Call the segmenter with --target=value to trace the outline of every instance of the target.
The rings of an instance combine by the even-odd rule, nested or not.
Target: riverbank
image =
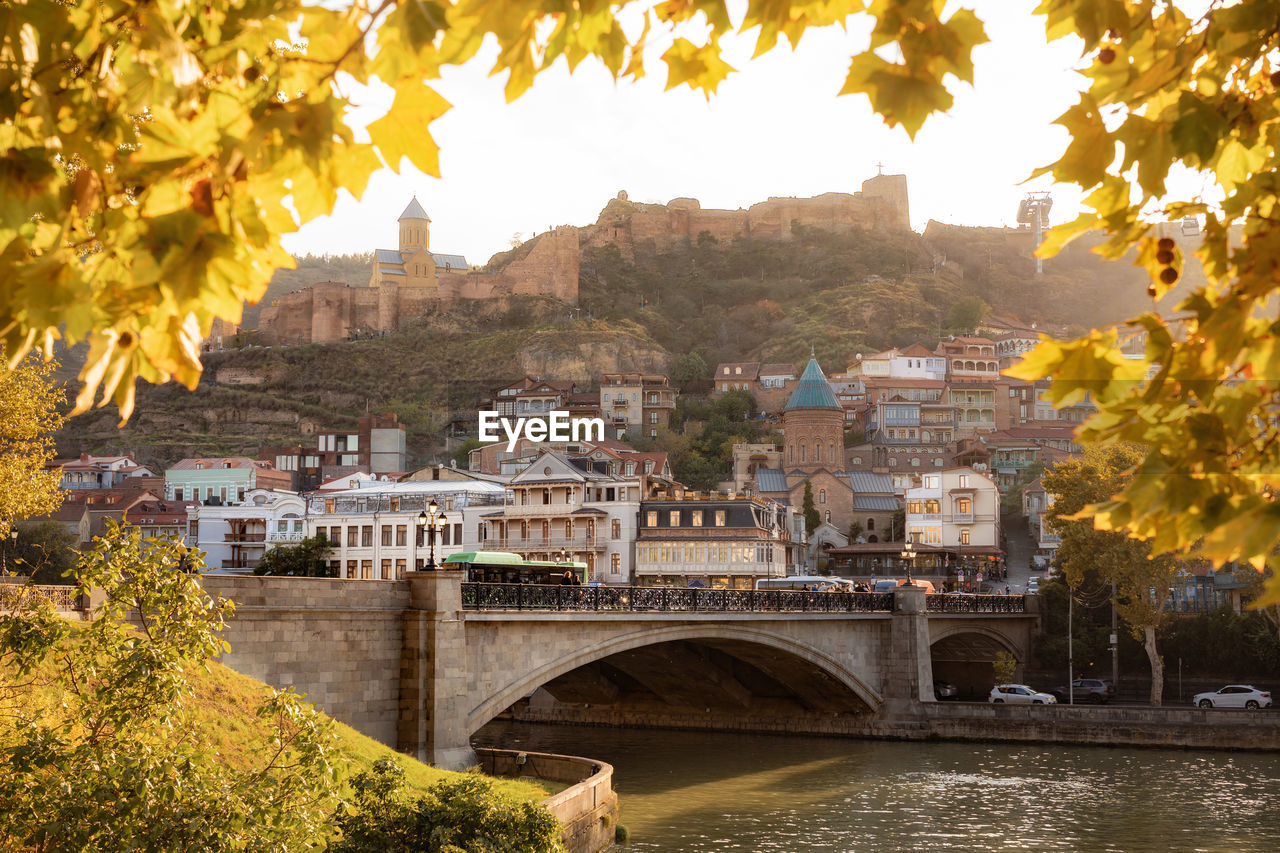
[[[502,718],[524,723],[615,727],[633,729],[662,729],[805,735],[908,741],[939,740],[1230,750],[1280,751],[1280,710],[1247,711],[1188,708],[1150,708],[1050,705],[1000,705],[977,703],[916,703],[891,715],[862,715],[798,712],[788,716],[664,711],[655,709],[640,710],[567,705],[534,697],[534,701],[516,704]]]

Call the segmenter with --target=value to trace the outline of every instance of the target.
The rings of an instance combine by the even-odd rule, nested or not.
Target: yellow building
[[[369,283],[370,287],[379,287],[385,284],[406,287],[438,287],[437,270],[467,270],[470,266],[463,255],[434,253],[429,250],[429,231],[430,219],[415,197],[399,217],[399,249],[377,249]]]

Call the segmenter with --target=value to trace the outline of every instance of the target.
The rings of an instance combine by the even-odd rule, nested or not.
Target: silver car
[[[1026,704],[1057,704],[1057,700],[1052,694],[1035,691],[1031,687],[1021,684],[1001,684],[993,687],[989,695],[989,702],[993,703]]]

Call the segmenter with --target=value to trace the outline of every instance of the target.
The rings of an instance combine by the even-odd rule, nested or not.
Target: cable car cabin
[[[585,583],[587,567],[585,562],[570,561],[560,562],[526,560],[516,553],[496,551],[478,551],[453,554],[443,560],[442,568],[463,570],[465,581],[483,583],[562,584],[565,572],[572,572],[579,583]]]

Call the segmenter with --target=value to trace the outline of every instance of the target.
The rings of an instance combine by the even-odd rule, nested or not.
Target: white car
[[[1193,699],[1193,704],[1201,708],[1240,708],[1253,709],[1268,708],[1273,704],[1270,693],[1261,691],[1249,685],[1228,685],[1215,692],[1197,694]]]
[[[989,695],[989,702],[993,703],[1050,704],[1057,704],[1057,700],[1052,694],[1035,691],[1030,686],[1019,684],[1002,684],[994,686]]]

